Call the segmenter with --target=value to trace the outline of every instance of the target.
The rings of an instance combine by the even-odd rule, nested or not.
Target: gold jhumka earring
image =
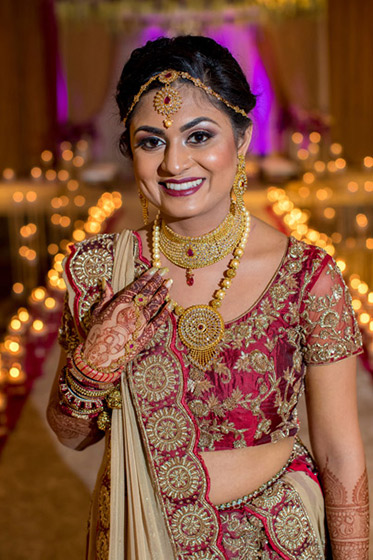
[[[141,206],[142,210],[143,220],[145,226],[148,225],[149,221],[148,201],[140,189],[138,189],[138,193]]]
[[[247,180],[245,160],[245,155],[239,153],[238,157],[238,161],[237,170],[232,189],[232,193],[235,197],[238,208],[242,211],[246,208],[245,207],[243,196],[246,190],[248,185]]]

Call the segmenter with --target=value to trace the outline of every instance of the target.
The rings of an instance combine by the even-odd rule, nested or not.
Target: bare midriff
[[[287,462],[291,455],[294,442],[294,438],[290,437],[275,443],[271,443],[239,449],[205,452],[201,453],[209,474],[211,484],[209,496],[212,503],[216,505],[237,499],[254,491],[274,476]]]

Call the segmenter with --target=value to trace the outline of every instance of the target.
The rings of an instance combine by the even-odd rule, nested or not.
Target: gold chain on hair
[[[178,71],[170,69],[161,72],[152,77],[145,83],[141,87],[139,91],[135,96],[122,124],[126,125],[126,121],[143,94],[146,91],[150,84],[157,80],[162,83],[165,84],[161,91],[156,94],[154,101],[155,109],[160,113],[166,116],[164,124],[167,129],[173,122],[169,119],[169,115],[175,112],[180,108],[181,102],[181,96],[172,88],[170,88],[170,84],[180,78],[191,81],[196,86],[223,103],[229,108],[244,117],[249,118],[248,114],[244,110],[237,106],[232,104],[217,93],[210,87],[205,85],[200,79],[192,76],[188,73],[183,71]]]

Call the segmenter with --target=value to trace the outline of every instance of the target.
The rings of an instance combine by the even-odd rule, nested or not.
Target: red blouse
[[[199,433],[199,451],[233,449],[273,442],[297,433],[299,428],[296,407],[303,390],[307,364],[323,364],[333,362],[361,352],[361,337],[351,303],[351,298],[338,267],[332,258],[323,250],[290,237],[288,247],[280,265],[271,281],[255,304],[239,318],[226,324],[225,334],[218,356],[210,370],[202,372],[188,362],[187,351],[180,340],[176,341],[187,370],[187,386],[185,401],[195,419]],[[86,296],[81,299],[81,309],[76,309],[82,324],[89,323],[89,310],[100,292],[95,288],[103,275],[110,281],[117,234],[109,234],[76,244],[77,249],[68,274],[75,279],[77,284],[88,286]],[[70,311],[66,305],[60,333],[60,342],[67,349],[76,346],[79,340]],[[174,328],[171,319],[150,342],[153,359],[152,369],[155,376],[157,358],[166,339],[166,331]],[[149,265],[142,255],[141,239],[135,234],[135,273],[140,275]]]

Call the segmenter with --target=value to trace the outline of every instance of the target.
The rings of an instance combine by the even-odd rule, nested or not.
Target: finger
[[[164,303],[167,296],[170,288],[172,284],[172,280],[170,279],[165,281],[157,291],[144,309],[143,311],[147,321],[150,321],[158,312],[161,307]]]
[[[97,304],[93,312],[95,314],[96,314],[100,313],[107,303],[109,303],[112,299],[114,295],[114,292],[112,287],[110,283],[104,278],[102,280],[102,298]]]
[[[144,273],[129,286],[120,291],[117,295],[117,298],[120,300],[124,299],[126,302],[134,298],[137,294],[141,293],[147,297],[151,297],[160,286],[164,280],[164,276],[168,270],[166,269],[157,269],[153,267],[153,268]]]

